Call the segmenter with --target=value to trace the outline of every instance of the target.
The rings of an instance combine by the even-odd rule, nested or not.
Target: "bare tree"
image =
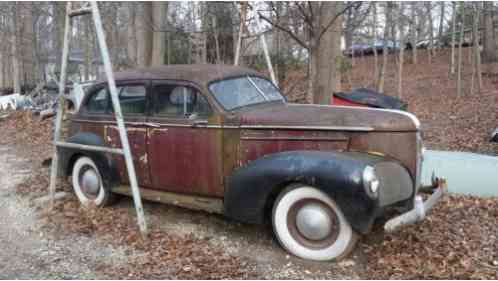
[[[373,31],[373,43],[374,63],[374,79],[371,80],[376,84],[376,82],[379,76],[378,56],[377,47],[377,40],[378,42],[377,35],[377,3],[373,1],[372,5],[373,21],[372,27]]]
[[[417,49],[418,33],[417,29],[418,25],[416,9],[416,2],[412,2],[411,5],[411,10],[410,31],[410,38],[412,49],[412,60],[413,64],[417,64]]]
[[[350,8],[359,4],[353,3],[343,5],[339,2],[294,2],[297,12],[302,21],[307,37],[303,38],[291,28],[278,23],[260,13],[259,16],[264,20],[273,26],[285,32],[298,44],[308,52],[308,70],[309,74],[308,85],[308,98],[315,103],[329,104],[332,97],[332,93],[340,88],[340,73],[337,68],[341,62],[340,43],[340,35],[342,32],[342,15]],[[272,8],[272,12],[276,12],[273,4],[270,4]]]
[[[403,88],[402,84],[403,76],[404,51],[404,42],[405,38],[404,31],[405,26],[404,25],[404,9],[403,2],[400,2],[399,7],[398,14],[398,18],[399,24],[398,22],[399,41],[400,49],[399,53],[398,74],[398,89],[397,87],[398,97],[401,98],[402,96],[402,92]]]
[[[498,58],[496,52],[497,48],[496,41],[496,36],[494,24],[494,17],[495,11],[494,2],[488,1],[484,1],[484,21],[483,26],[484,24],[483,43],[483,59],[482,57],[484,63],[490,63],[498,61]]]
[[[462,95],[463,86],[462,75],[462,48],[464,36],[465,16],[465,4],[464,2],[460,2],[461,13],[461,17],[460,21],[461,21],[459,38],[458,55],[457,76],[457,97],[461,97]]]
[[[168,2],[158,1],[154,1],[152,4],[153,13],[152,14],[152,22],[154,30],[153,33],[153,37],[152,56],[151,65],[163,65],[165,56],[165,44],[166,40],[165,33],[167,21],[168,7]]]
[[[443,36],[444,27],[445,11],[446,2],[442,1],[440,3],[439,1],[440,9],[440,18],[438,30],[438,39],[439,43],[441,43]],[[441,45],[442,44],[438,44],[438,49]]]
[[[138,5],[138,12],[136,20],[136,24],[137,46],[137,64],[142,67],[150,65],[152,56],[153,34],[151,26],[151,21],[153,13],[152,2],[140,2]]]
[[[473,63],[472,68],[473,66],[473,72],[477,77],[477,92],[480,93],[482,88],[482,79],[481,64],[481,60],[479,46],[479,34],[478,30],[479,24],[479,16],[480,18],[479,8],[475,3],[473,6],[473,25],[472,29],[473,37]],[[474,88],[472,84],[471,91],[473,93]],[[474,80],[474,74],[471,79]]]
[[[137,65],[137,35],[136,30],[137,22],[137,18],[136,3],[132,2],[127,3],[128,14],[127,37],[127,46],[126,44],[127,51],[127,55],[128,63],[132,66]]]
[[[428,2],[424,2],[424,3],[426,6],[426,11],[428,15],[429,35],[428,54],[429,63],[432,63],[432,58],[434,55],[434,39],[432,11],[432,4],[429,0]]]
[[[392,14],[393,10],[393,3],[391,2],[387,2],[385,11],[386,15],[386,19],[384,28],[383,49],[383,59],[377,85],[377,89],[380,93],[384,91],[385,77],[387,67],[388,57],[388,51],[389,53],[388,44],[390,31],[393,25],[393,18]]]
[[[456,26],[457,16],[456,18],[457,12],[457,4],[454,0],[452,3],[453,10],[452,17],[452,25],[451,52],[450,71],[450,75],[454,75],[455,73],[455,54],[456,34]]]

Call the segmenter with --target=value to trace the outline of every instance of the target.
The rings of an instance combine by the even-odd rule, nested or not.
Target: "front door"
[[[207,100],[196,87],[187,83],[171,82],[154,82],[151,87],[153,95],[154,106],[147,124],[149,140],[148,151],[149,163],[152,176],[152,184],[155,189],[182,193],[221,197],[223,193],[222,170],[222,132],[220,128],[215,126],[210,126],[210,117],[213,113]]]
[[[145,126],[148,105],[147,98],[147,83],[142,81],[119,83],[117,87],[120,103],[130,147],[137,176],[138,184],[142,187],[151,187],[151,179],[149,170],[147,150],[147,129]],[[106,140],[111,147],[122,148],[118,128],[116,122],[112,122],[110,125],[106,126]],[[121,180],[123,184],[129,184],[129,177],[124,158],[122,155],[116,155],[115,158],[120,175]],[[113,112],[111,104],[110,111]]]

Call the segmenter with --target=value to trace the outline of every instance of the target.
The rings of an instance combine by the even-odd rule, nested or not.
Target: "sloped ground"
[[[486,71],[483,76],[483,88],[481,92],[471,95],[471,84],[472,71],[468,53],[471,48],[464,48],[463,53],[464,62],[463,82],[464,88],[462,97],[458,99],[456,88],[456,78],[449,75],[449,68],[450,54],[448,49],[439,50],[436,57],[429,63],[426,50],[418,50],[418,64],[410,63],[411,52],[407,52],[406,61],[403,73],[403,90],[401,98],[409,103],[409,111],[413,113],[420,119],[424,133],[424,142],[429,149],[463,151],[491,154],[498,154],[498,145],[489,143],[491,132],[498,126],[497,113],[498,85],[498,67],[494,67],[494,71]],[[374,88],[374,56],[369,56],[354,58],[354,64],[351,70],[343,76],[343,85],[345,90],[362,87]],[[291,101],[302,102],[306,90],[305,71],[294,71],[289,74],[288,79],[280,84]],[[397,96],[397,72],[398,68],[396,64],[397,57],[389,54],[385,82],[385,94]]]

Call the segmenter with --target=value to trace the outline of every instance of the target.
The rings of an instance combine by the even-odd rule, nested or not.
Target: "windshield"
[[[269,81],[260,77],[250,76],[224,80],[212,83],[209,88],[217,100],[226,110],[230,110],[241,107],[256,104],[274,101],[284,101],[284,99],[277,88]]]

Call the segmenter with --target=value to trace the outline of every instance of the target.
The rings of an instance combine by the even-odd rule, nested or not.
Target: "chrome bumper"
[[[430,190],[433,192],[428,199],[424,202],[420,195],[416,195],[415,199],[414,208],[407,212],[393,218],[387,221],[384,226],[384,230],[387,232],[393,232],[397,230],[401,227],[407,225],[413,224],[420,221],[424,219],[426,215],[443,196],[447,192],[446,183],[445,179],[435,179],[432,184],[432,186],[426,187],[421,188],[421,191]]]

